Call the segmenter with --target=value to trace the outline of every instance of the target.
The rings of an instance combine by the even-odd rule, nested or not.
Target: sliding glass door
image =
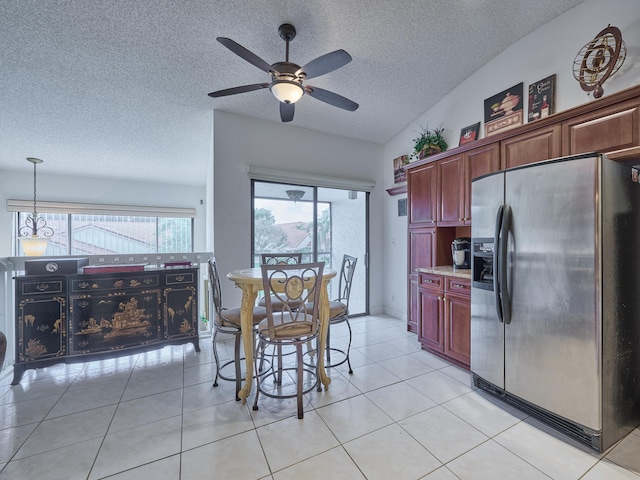
[[[339,271],[344,253],[358,258],[350,299],[350,311],[352,315],[364,314],[368,313],[368,275],[367,268],[368,234],[368,193],[329,188],[275,183],[254,180],[252,184],[253,200],[253,261],[255,266],[260,265],[260,253],[299,252],[303,254],[303,261],[324,261],[329,267]],[[330,283],[330,298],[336,298],[338,294],[338,278]]]

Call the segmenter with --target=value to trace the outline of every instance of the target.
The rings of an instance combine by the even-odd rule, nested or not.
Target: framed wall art
[[[459,146],[460,146],[478,139],[480,128],[480,121],[474,124],[464,128],[461,131],[459,142]]]
[[[523,124],[523,84],[522,82],[489,98],[484,101],[485,137],[518,127]]]
[[[555,113],[555,87],[556,75],[554,74],[530,85],[528,89],[528,123],[548,116]]]
[[[395,184],[404,182],[407,180],[406,173],[405,169],[403,167],[409,163],[409,155],[403,155],[398,157],[393,160],[394,182]]]

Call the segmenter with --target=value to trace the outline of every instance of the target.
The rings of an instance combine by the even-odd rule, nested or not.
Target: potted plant
[[[411,155],[413,159],[418,158],[422,159],[430,155],[438,153],[446,150],[448,145],[443,135],[444,128],[441,126],[434,129],[430,129],[427,127],[422,129],[418,136],[414,140],[414,151]]]

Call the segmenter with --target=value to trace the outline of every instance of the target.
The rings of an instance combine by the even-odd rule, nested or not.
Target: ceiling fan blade
[[[208,96],[215,98],[224,96],[231,95],[253,91],[269,87],[269,83],[260,83],[258,84],[253,84],[235,87],[221,90],[209,93]]]
[[[350,111],[355,111],[359,106],[357,103],[347,98],[330,91],[311,86],[305,86],[305,93],[316,99],[337,107]]]
[[[217,37],[217,41],[245,60],[268,73],[278,73],[272,66],[252,52],[236,42],[226,37]]]
[[[308,79],[320,76],[335,70],[345,65],[351,61],[352,57],[344,50],[340,49],[326,54],[315,59],[300,68],[295,74],[299,74],[304,72],[306,80]]]
[[[291,103],[289,104],[280,102],[280,114],[282,122],[290,122],[293,120],[295,111],[295,104]]]

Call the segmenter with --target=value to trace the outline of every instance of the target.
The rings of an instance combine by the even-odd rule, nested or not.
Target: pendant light
[[[26,160],[33,164],[33,213],[28,214],[24,226],[19,229],[19,238],[23,251],[26,256],[42,256],[46,251],[49,238],[53,236],[54,232],[52,228],[48,226],[44,218],[37,213],[37,174],[36,170],[37,164],[43,163],[43,160],[37,158],[29,157]]]

